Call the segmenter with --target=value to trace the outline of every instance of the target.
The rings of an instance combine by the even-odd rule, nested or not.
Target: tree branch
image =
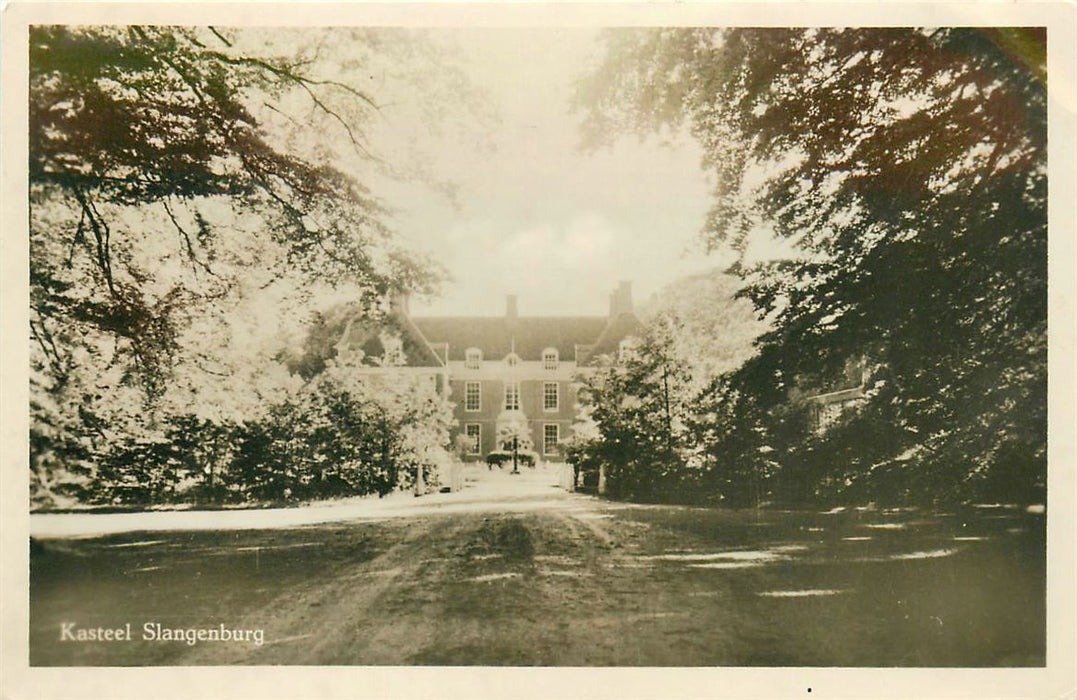
[[[197,267],[200,267],[209,274],[215,276],[217,275],[207,264],[199,259],[195,251],[190,237],[188,233],[177,220],[170,207],[167,198],[161,200],[164,208],[174,226],[184,239],[187,251],[187,255],[197,275]]]
[[[376,111],[380,111],[380,106],[369,96],[357,89],[345,83],[329,79],[317,79],[302,75],[283,67],[264,60],[251,57],[233,57],[220,52],[210,51],[208,55],[230,65],[245,65],[259,67],[281,78],[297,83],[312,85],[320,85],[336,87],[345,91],[360,99]]]
[[[381,161],[367,150],[356,136],[354,130],[338,112],[327,106],[319,96],[312,90],[311,86],[329,86],[341,89],[358,98],[376,111],[380,112],[380,107],[371,97],[351,86],[339,81],[328,79],[315,79],[264,60],[251,57],[233,57],[219,52],[211,51],[206,54],[226,64],[255,66],[273,74],[302,88],[319,109],[339,123],[345,130],[353,146],[366,157],[379,162]]]
[[[215,35],[220,41],[230,48],[234,45],[232,43],[220,33],[216,28],[212,26],[208,26],[209,31]]]
[[[96,243],[96,261],[105,278],[110,293],[114,298],[119,296],[115,286],[111,265],[110,248],[110,231],[106,221],[101,218],[94,205],[80,189],[74,189],[74,195],[89,223],[94,235]]]
[[[80,219],[70,246],[66,263],[66,267],[70,270],[73,266],[73,260],[76,247],[81,243],[85,241],[85,228],[86,214],[84,210],[80,210]]]
[[[56,377],[61,387],[68,381],[68,372],[63,366],[64,364],[63,359],[60,355],[55,343],[51,336],[45,328],[43,319],[37,324],[31,319],[30,326],[32,334],[53,368],[53,373]]]

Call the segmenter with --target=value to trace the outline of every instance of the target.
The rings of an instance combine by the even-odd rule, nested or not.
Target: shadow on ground
[[[380,521],[319,523],[281,529],[130,532],[99,537],[35,539],[31,555],[31,665],[330,664],[625,666],[1043,666],[1045,657],[1045,516],[1008,508],[972,508],[952,513],[853,511],[839,513],[748,511],[615,504],[558,492],[537,472],[525,478],[491,475],[447,513],[433,507]],[[262,630],[262,643],[143,639],[146,623],[180,631],[218,628]],[[62,641],[63,624],[76,629],[132,627],[130,641]]]

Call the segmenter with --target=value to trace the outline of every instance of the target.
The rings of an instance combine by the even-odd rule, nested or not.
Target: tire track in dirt
[[[200,645],[178,661],[185,664],[394,665],[678,665],[701,659],[699,644],[722,645],[715,637],[715,604],[725,593],[706,597],[690,594],[699,587],[668,568],[640,560],[635,550],[648,528],[620,510],[614,518],[600,505],[525,513],[469,513],[403,519],[383,527],[384,552],[359,564],[344,563],[326,572],[324,581],[284,595],[245,617],[242,625],[265,628],[266,645]]]
[[[632,518],[629,510],[620,509],[610,518],[608,507],[586,512],[557,514],[565,529],[576,540],[586,543],[591,534],[591,566],[596,574],[582,614],[585,621],[576,628],[572,645],[576,651],[574,663],[588,665],[651,665],[658,666],[719,664],[722,653],[713,652],[725,648],[728,642],[724,622],[728,612],[720,603],[729,597],[728,589],[717,581],[684,576],[683,572],[642,558],[656,545],[672,543],[673,533],[653,530],[650,526]],[[697,544],[680,538],[680,545]]]
[[[448,665],[563,665],[572,663],[572,620],[575,611],[584,608],[594,582],[588,564],[594,537],[588,530],[581,540],[566,531],[563,519],[550,513],[504,514],[471,522],[472,536],[452,563],[450,580],[441,582],[443,594],[431,609],[429,622],[433,631],[433,644],[413,657],[416,663]],[[528,543],[513,555],[513,546],[498,555],[500,536],[488,537],[488,533],[514,533],[505,539]],[[494,543],[492,551],[482,551],[481,543]]]
[[[423,548],[424,544],[454,533],[444,518],[403,520],[383,530],[394,540],[381,555],[358,564],[342,564],[327,571],[323,582],[281,596],[229,626],[265,629],[265,644],[260,647],[250,644],[196,646],[177,662],[184,664],[268,664],[399,663],[404,645],[391,640],[394,621],[399,623],[405,611],[392,610],[392,621],[383,620],[400,583],[415,579],[423,568],[438,565]]]

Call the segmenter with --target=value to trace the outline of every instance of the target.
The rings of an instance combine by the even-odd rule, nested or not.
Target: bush
[[[503,467],[506,464],[512,464],[513,458],[513,452],[501,450],[489,453],[486,458],[486,463],[491,466]],[[517,450],[517,462],[518,466],[534,467],[537,462],[537,455],[535,452],[526,450]]]
[[[311,382],[295,394],[265,409],[263,415],[236,422],[213,420],[189,414],[166,416],[149,426],[149,419],[137,423],[134,428],[102,435],[96,450],[87,454],[88,474],[82,500],[97,504],[142,506],[171,503],[276,503],[372,494],[381,494],[412,487],[421,468],[428,490],[438,488],[439,471],[450,458],[445,448],[451,411],[427,385],[389,378],[386,382],[344,386],[329,380]]]

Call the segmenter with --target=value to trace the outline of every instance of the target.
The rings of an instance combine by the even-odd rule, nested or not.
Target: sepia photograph
[[[25,217],[4,232],[23,241],[26,296],[5,292],[5,309],[28,302],[28,319],[5,343],[24,343],[28,411],[13,482],[24,484],[27,668],[122,667],[386,667],[596,669],[1048,669],[1052,614],[1049,609],[1048,503],[1072,504],[1072,454],[1049,451],[1048,320],[1059,278],[1049,284],[1048,112],[1048,48],[1056,38],[1044,23],[760,26],[742,22],[395,22],[149,21],[66,21],[62,12],[20,28],[25,55]]]

